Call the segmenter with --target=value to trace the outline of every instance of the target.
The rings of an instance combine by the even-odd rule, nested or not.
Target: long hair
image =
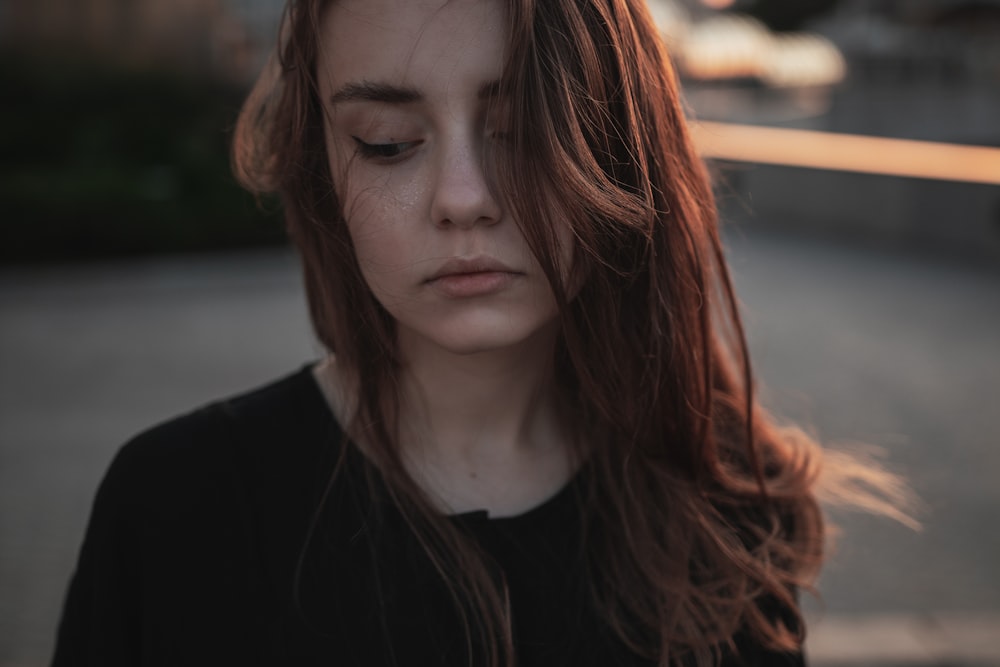
[[[825,528],[817,497],[822,477],[835,496],[890,513],[902,494],[898,479],[843,457],[832,459],[798,429],[780,428],[755,400],[746,342],[721,246],[709,177],[690,140],[674,72],[643,0],[507,0],[508,37],[502,99],[509,102],[510,149],[497,168],[505,198],[554,289],[562,329],[554,352],[557,385],[573,416],[585,493],[581,499],[590,599],[621,640],[634,651],[668,666],[688,659],[707,665],[732,646],[739,631],[769,649],[797,650],[805,630],[793,591],[810,586],[824,557]],[[320,342],[337,356],[358,403],[347,432],[363,439],[387,489],[446,585],[462,620],[468,648],[481,647],[477,664],[512,665],[514,659],[506,592],[469,539],[439,513],[405,471],[398,448],[397,358],[393,320],[375,300],[361,275],[325,154],[323,110],[316,75],[319,19],[329,0],[289,0],[279,48],[242,109],[234,144],[235,173],[249,189],[279,193],[290,236],[301,254],[310,312]],[[578,292],[563,282],[555,231],[558,225],[570,225],[574,239],[573,276],[580,278]]]

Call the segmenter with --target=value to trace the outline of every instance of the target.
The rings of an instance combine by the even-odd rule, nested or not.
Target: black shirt
[[[297,666],[464,665],[470,660],[460,619],[438,574],[386,494],[372,494],[360,480],[378,478],[355,447],[347,447],[345,469],[328,485],[345,439],[307,367],[293,375],[248,394],[211,405],[140,434],[119,451],[99,489],[59,629],[54,666],[244,665]],[[492,519],[483,511],[450,517],[476,541],[508,586],[516,651],[520,667],[567,665],[651,665],[629,651],[600,619],[585,593],[575,480],[542,505],[516,517]],[[801,654],[772,654],[741,641],[745,664],[802,665]]]

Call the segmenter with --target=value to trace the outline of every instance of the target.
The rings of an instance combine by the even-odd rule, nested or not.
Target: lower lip
[[[496,271],[481,272],[446,275],[432,280],[428,284],[433,288],[448,297],[455,298],[465,298],[490,295],[503,290],[515,279],[518,274],[510,272]]]

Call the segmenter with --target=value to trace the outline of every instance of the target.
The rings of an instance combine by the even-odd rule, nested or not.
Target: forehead
[[[326,9],[320,21],[318,73],[321,85],[329,90],[349,82],[365,81],[406,85],[430,94],[464,88],[477,89],[484,81],[498,79],[502,71],[505,28],[500,0],[337,0]]]

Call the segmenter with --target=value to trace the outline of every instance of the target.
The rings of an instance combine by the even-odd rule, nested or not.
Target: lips
[[[490,295],[501,290],[522,274],[496,259],[481,256],[470,258],[454,258],[444,263],[426,280],[426,284],[448,297],[459,298]]]
[[[449,260],[442,265],[428,278],[427,283],[447,277],[483,273],[491,273],[496,272],[501,273],[520,274],[516,271],[498,260],[488,257],[480,256],[472,258],[456,258]]]

